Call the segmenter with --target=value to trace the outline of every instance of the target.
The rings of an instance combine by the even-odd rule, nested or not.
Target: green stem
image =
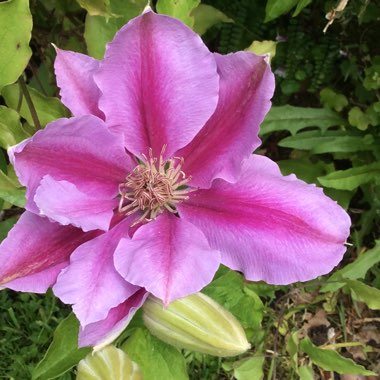
[[[365,345],[361,342],[345,342],[341,343],[331,344],[324,346],[320,347],[320,348],[325,349],[330,349],[343,348],[350,347],[363,346]]]
[[[21,91],[19,91],[19,97],[16,111],[18,112],[16,113],[20,113],[21,108],[23,99],[23,92]]]
[[[28,89],[26,84],[22,76],[21,76],[18,81],[20,86],[20,88],[26,101],[28,107],[32,118],[34,123],[34,125],[37,130],[41,129],[41,125],[35,108]]]

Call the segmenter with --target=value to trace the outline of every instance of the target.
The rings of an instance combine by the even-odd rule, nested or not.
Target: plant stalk
[[[25,82],[24,78],[21,76],[18,80],[19,85],[25,99],[30,112],[36,129],[38,130],[42,129],[41,126],[38,116],[31,97],[29,91]]]

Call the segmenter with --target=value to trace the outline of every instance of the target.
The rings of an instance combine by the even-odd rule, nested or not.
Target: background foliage
[[[300,178],[323,187],[325,192],[348,210],[353,222],[350,246],[343,262],[335,272],[311,282],[280,287],[245,282],[240,274],[221,268],[215,279],[204,291],[227,308],[242,322],[253,348],[240,358],[224,360],[191,352],[180,352],[151,336],[144,327],[139,312],[117,343],[140,365],[147,379],[276,379],[351,379],[350,374],[370,376],[380,372],[380,242],[376,242],[380,231],[380,56],[378,40],[380,33],[380,2],[376,0],[324,1],[318,0],[160,0],[153,2],[158,12],[176,16],[200,34],[210,49],[224,54],[245,49],[261,53],[271,53],[271,63],[276,76],[277,87],[271,110],[262,126],[261,135],[263,144],[259,152],[277,161],[285,174],[293,172]],[[24,190],[17,181],[6,154],[6,148],[28,137],[51,121],[70,114],[60,102],[53,72],[54,51],[51,42],[61,48],[87,53],[101,60],[107,43],[121,26],[144,9],[147,0],[10,0],[0,2],[0,201],[1,210],[0,239],[4,238],[21,213],[24,202]],[[75,379],[75,365],[89,350],[76,350],[77,321],[69,313],[69,309],[50,295],[19,294],[4,290],[0,294],[0,377],[8,379]],[[324,34],[327,13],[332,23]],[[51,341],[54,332],[54,340],[43,360],[43,355]]]

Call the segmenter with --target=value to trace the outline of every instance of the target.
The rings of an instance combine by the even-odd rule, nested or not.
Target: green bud
[[[142,374],[138,366],[129,358],[125,352],[113,346],[106,346],[106,347],[98,351],[88,354],[84,359],[79,362],[77,369],[77,376],[76,380],[135,380],[143,380]]]
[[[152,296],[148,298],[143,307],[143,317],[145,324],[152,334],[165,342],[178,347],[222,357],[235,356],[243,353],[249,349],[250,345],[247,340],[244,330],[236,318],[228,311],[209,297],[201,293],[197,293],[175,301],[165,308],[160,300]]]

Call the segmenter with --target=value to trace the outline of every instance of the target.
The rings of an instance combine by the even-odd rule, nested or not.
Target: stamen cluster
[[[127,176],[125,182],[119,185],[120,200],[119,207],[119,212],[128,215],[141,211],[142,213],[141,217],[132,224],[135,225],[141,222],[153,220],[161,213],[165,210],[176,214],[176,204],[184,200],[188,199],[188,193],[194,190],[186,186],[192,177],[186,177],[185,173],[181,170],[184,162],[183,158],[176,157],[166,160],[162,159],[165,149],[164,145],[158,160],[153,155],[152,149],[149,150],[149,158],[143,155],[144,160]]]

